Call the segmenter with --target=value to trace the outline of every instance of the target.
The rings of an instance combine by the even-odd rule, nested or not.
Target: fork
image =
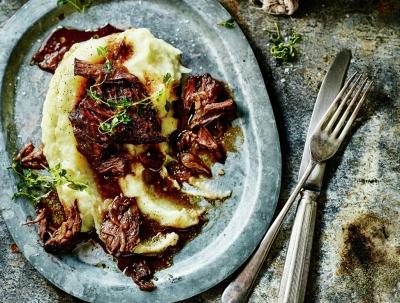
[[[285,217],[303,186],[317,164],[324,162],[333,157],[341,145],[367,96],[372,86],[372,82],[362,74],[354,73],[349,79],[330,106],[315,129],[310,141],[309,147],[311,155],[311,159],[303,175],[285,204],[270,227],[260,244],[257,250],[242,271],[229,285],[225,290],[222,296],[222,303],[241,303],[245,301],[249,294],[252,286],[279,230]]]

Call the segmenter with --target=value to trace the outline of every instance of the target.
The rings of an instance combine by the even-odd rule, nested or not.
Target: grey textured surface
[[[353,51],[352,69],[366,71],[375,82],[375,88],[352,136],[343,152],[328,165],[324,190],[319,202],[310,276],[306,296],[306,302],[331,302],[378,303],[400,302],[400,225],[399,221],[400,203],[399,191],[400,185],[399,157],[400,147],[400,105],[399,88],[400,66],[400,29],[399,2],[395,0],[369,1],[346,0],[338,1],[301,1],[299,11],[291,18],[269,16],[247,1],[223,0],[224,4],[238,20],[251,42],[261,66],[278,122],[284,163],[281,203],[287,198],[296,179],[308,124],[320,81],[335,53],[343,47],[349,48]],[[78,302],[49,284],[33,269],[21,255],[11,253],[10,246],[13,242],[2,220],[0,226],[1,248],[0,291],[2,302],[58,302]],[[266,263],[251,299],[250,303],[274,302],[277,294],[292,217],[289,217]],[[268,54],[268,31],[273,30],[273,22],[279,22],[283,29],[295,28],[304,35],[304,41],[300,45],[300,58],[295,64],[279,65]],[[227,281],[209,291],[184,303],[218,303]],[[17,1],[1,2],[1,23],[21,3]]]
[[[279,139],[273,114],[261,73],[247,40],[239,28],[231,30],[215,25],[218,20],[229,18],[229,14],[218,2],[205,0],[189,3],[181,1],[106,1],[97,3],[83,14],[71,11],[46,0],[32,0],[19,10],[1,32],[0,48],[4,50],[0,58],[0,73],[5,75],[0,81],[2,88],[1,105],[2,125],[6,152],[12,154],[28,140],[39,143],[41,135],[40,122],[43,101],[51,75],[31,65],[32,55],[55,27],[60,26],[86,28],[97,28],[104,25],[105,19],[118,28],[137,27],[149,28],[154,35],[171,43],[182,51],[182,63],[196,74],[206,71],[215,77],[228,82],[237,102],[239,115],[233,123],[243,134],[237,138],[238,150],[234,153],[228,153],[224,166],[224,175],[218,176],[221,164],[213,166],[214,177],[207,182],[212,192],[231,192],[229,199],[223,203],[215,202],[215,208],[205,199],[199,203],[210,205],[202,232],[176,255],[172,266],[155,274],[156,289],[150,293],[141,291],[110,262],[111,266],[101,267],[96,261],[85,262],[78,251],[63,255],[47,254],[39,242],[36,228],[23,224],[28,216],[34,214],[31,205],[22,201],[11,202],[13,180],[11,172],[2,171],[2,216],[20,250],[33,266],[52,283],[76,297],[92,302],[114,302],[161,303],[174,302],[194,296],[208,289],[228,277],[246,260],[263,236],[274,213],[280,186],[281,159]],[[1,162],[8,165],[8,156],[3,155]],[[170,20],[177,15],[181,17],[171,24]],[[136,19],[125,11],[135,11]],[[103,258],[111,259],[111,255]]]

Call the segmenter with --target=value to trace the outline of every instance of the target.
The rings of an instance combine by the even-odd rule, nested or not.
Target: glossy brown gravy
[[[124,31],[108,24],[100,28],[93,30],[81,30],[62,27],[54,31],[42,45],[38,51],[32,56],[32,63],[38,65],[43,70],[53,73],[62,59],[65,53],[71,48],[73,44],[91,39],[92,38],[100,38],[114,33],[118,33]]]

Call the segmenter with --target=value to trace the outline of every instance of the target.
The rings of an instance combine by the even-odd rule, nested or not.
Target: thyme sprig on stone
[[[271,43],[270,52],[273,57],[279,61],[285,62],[289,62],[295,60],[297,56],[298,52],[295,46],[302,38],[301,34],[293,31],[289,36],[283,37],[280,30],[279,25],[275,22],[275,32],[271,35],[270,40]]]

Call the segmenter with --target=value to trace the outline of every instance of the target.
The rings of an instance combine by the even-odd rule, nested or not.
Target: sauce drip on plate
[[[49,37],[42,45],[38,51],[32,56],[32,63],[38,65],[43,70],[54,73],[58,65],[61,61],[65,53],[71,48],[73,44],[91,39],[92,38],[100,38],[114,33],[118,33],[124,31],[108,24],[100,28],[93,30],[80,30],[63,27],[56,30]]]

